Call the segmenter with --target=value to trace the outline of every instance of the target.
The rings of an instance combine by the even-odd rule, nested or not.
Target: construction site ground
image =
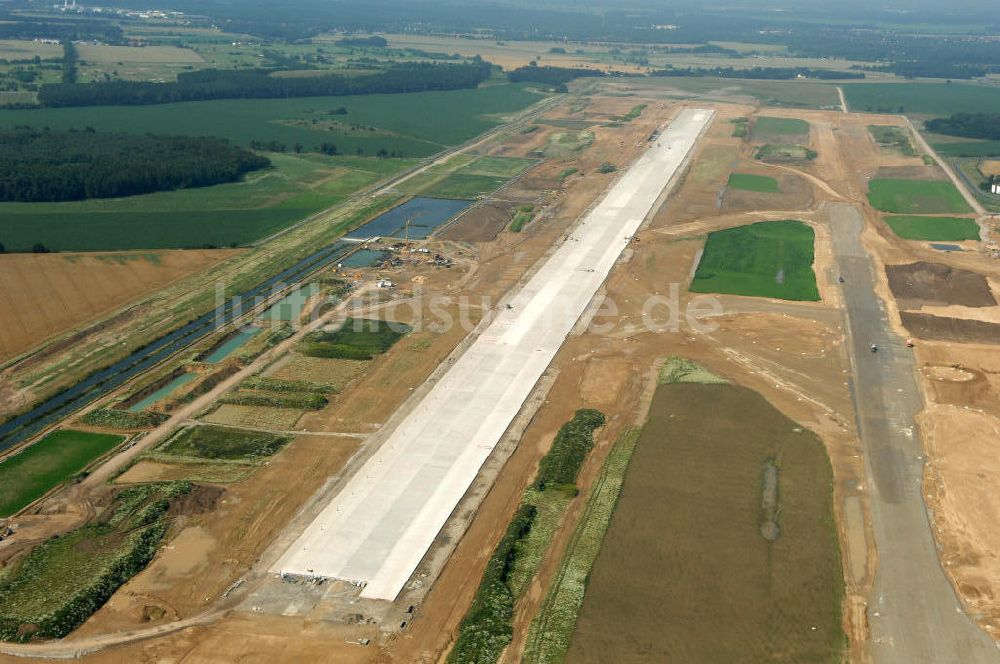
[[[815,160],[792,165],[757,163],[749,140],[732,136],[732,119],[755,116],[759,109],[739,103],[717,103],[716,119],[695,149],[694,160],[683,182],[631,244],[601,290],[607,301],[590,322],[569,337],[547,372],[546,388],[505,463],[488,464],[477,488],[486,495],[473,514],[458,509],[460,538],[447,561],[441,560],[412,615],[400,604],[382,615],[405,618],[403,629],[351,617],[311,589],[302,589],[300,607],[258,601],[272,579],[262,571],[286,528],[326,483],[364,456],[366,438],[384,424],[467,335],[461,326],[415,333],[345,381],[346,388],[322,410],[299,417],[290,427],[302,431],[289,446],[239,482],[218,483],[212,500],[181,516],[157,558],[68,639],[52,646],[0,644],[0,652],[55,653],[99,649],[87,661],[238,661],[439,662],[451,645],[486,563],[557,430],[579,407],[599,408],[608,418],[579,477],[580,495],[570,505],[534,580],[515,608],[513,641],[501,659],[518,662],[528,631],[611,445],[625,429],[644,423],[658,364],[666,355],[686,356],[734,382],[758,391],[785,415],[819,434],[834,468],[834,501],[846,577],[844,621],[852,661],[882,660],[878,645],[869,640],[871,594],[876,561],[866,463],[856,424],[853,358],[844,316],[845,298],[830,216],[846,203],[863,219],[862,243],[874,263],[874,287],[894,333],[903,339],[917,335],[901,326],[900,311],[973,321],[1000,322],[982,289],[1000,282],[1000,266],[979,249],[946,254],[895,236],[865,199],[867,180],[883,173],[924,173],[921,159],[879,148],[867,131],[868,124],[904,124],[899,117],[769,108],[765,115],[807,119]],[[990,462],[1000,426],[1000,350],[994,345],[917,339],[914,348],[893,348],[912,355],[912,373],[924,402],[916,420],[926,453],[923,489],[945,572],[969,616],[991,633],[1000,627],[1000,567],[997,563],[1000,465]],[[638,154],[651,131],[679,108],[655,88],[624,98],[591,93],[583,106],[572,96],[545,117],[592,127],[594,143],[570,159],[548,159],[511,187],[509,201],[536,200],[544,209],[520,234],[502,230],[495,211],[482,211],[483,233],[461,220],[434,242],[457,261],[452,269],[393,275],[403,290],[495,303],[557,242],[612,181],[597,168],[606,161],[624,169]],[[692,296],[686,290],[708,232],[757,221],[798,218],[816,230],[815,265],[821,303],[798,303],[719,295],[721,311],[699,321],[710,330],[688,325],[683,312],[692,301],[704,306],[713,296]],[[21,521],[24,541],[36,541],[93,517],[95,501],[110,489],[97,480],[57,494]],[[485,145],[490,153],[525,156],[544,147],[558,127],[539,123],[539,129]],[[679,328],[655,331],[643,319],[643,306],[651,295],[674,296],[681,311]],[[724,185],[730,172],[770,175],[779,180],[779,194],[728,191]],[[943,264],[908,289],[891,288],[884,265]],[[608,116],[623,114],[638,103],[649,104],[640,117],[619,127],[603,126]],[[299,361],[288,346],[274,350],[275,376]],[[417,314],[400,305],[391,315],[405,323]],[[472,326],[486,313],[475,305],[466,308]],[[201,419],[213,400],[206,398],[190,415]],[[248,579],[225,600],[220,598],[237,579]],[[981,275],[954,280],[958,269]],[[118,482],[157,476],[124,474]],[[893,268],[897,274],[911,275],[915,268]]]

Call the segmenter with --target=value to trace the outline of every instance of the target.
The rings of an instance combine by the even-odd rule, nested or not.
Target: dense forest
[[[931,132],[970,138],[1000,140],[1000,112],[993,113],[958,113],[946,118],[940,118],[929,120],[924,123],[925,128]]]
[[[512,70],[506,75],[511,82],[529,82],[540,83],[560,87],[577,78],[584,77],[601,77],[609,75],[608,73],[593,69],[530,65]]]
[[[832,80],[847,79],[864,79],[866,74],[859,72],[849,72],[800,68],[756,67],[745,69],[735,69],[731,67],[718,67],[714,68],[668,68],[651,72],[650,76],[663,77],[711,77],[765,80],[787,80],[802,77],[816,79],[828,79]]]
[[[324,75],[305,77],[274,77],[269,70],[227,70],[209,69],[178,74],[176,82],[162,83],[127,81],[94,82],[83,84],[48,84],[40,86],[38,100],[42,106],[59,107],[103,105],[140,105],[217,99],[254,98],[279,98],[396,93],[473,88],[490,76],[493,66],[483,61],[464,64],[408,64],[395,66],[378,73],[358,76]]]
[[[63,201],[126,196],[165,190],[199,187],[238,180],[245,173],[269,166],[269,160],[215,138],[169,137],[83,131],[39,131],[27,128],[0,132],[0,201]]]

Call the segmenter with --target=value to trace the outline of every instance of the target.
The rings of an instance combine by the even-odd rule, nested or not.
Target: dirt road
[[[852,391],[857,411],[858,427],[865,451],[867,480],[877,548],[879,552],[876,579],[868,610],[873,658],[879,664],[959,663],[968,664],[1000,662],[1000,653],[992,639],[967,617],[942,569],[922,495],[923,447],[913,419],[922,406],[912,353],[893,330],[875,290],[874,262],[859,241],[863,223],[859,209],[847,204],[832,203],[828,207],[836,260],[845,281],[843,286],[853,368]],[[878,346],[876,354],[869,350],[872,342]]]

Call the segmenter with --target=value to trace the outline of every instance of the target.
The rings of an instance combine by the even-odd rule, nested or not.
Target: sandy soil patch
[[[1000,499],[995,488],[1000,480],[1000,421],[997,417],[953,406],[942,406],[929,409],[921,416],[920,421],[925,443],[932,460],[928,465],[925,477],[925,493],[932,515],[937,538],[942,547],[942,562],[963,598],[973,612],[981,614],[980,620],[991,632],[1000,628],[1000,559],[995,552],[1000,551],[1000,531],[995,527],[1000,518]]]

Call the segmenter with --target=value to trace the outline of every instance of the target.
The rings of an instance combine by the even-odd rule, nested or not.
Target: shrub
[[[579,409],[571,420],[562,426],[553,442],[551,449],[541,460],[535,486],[542,491],[548,485],[574,485],[580,468],[593,446],[593,432],[606,421],[602,412],[592,409]]]

